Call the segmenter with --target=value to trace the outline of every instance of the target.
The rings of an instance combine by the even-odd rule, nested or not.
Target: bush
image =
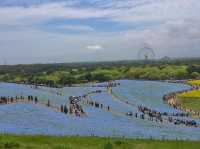
[[[113,149],[113,145],[109,142],[104,145],[104,149]]]
[[[191,75],[192,78],[195,79],[199,78],[200,76],[200,74],[197,72],[193,72]]]
[[[4,148],[7,149],[13,149],[20,148],[20,144],[19,143],[11,142],[7,142],[4,144]]]
[[[55,147],[53,148],[55,149],[71,149],[71,146],[67,145],[59,145]]]
[[[119,140],[118,140],[113,143],[118,146],[119,146],[123,144],[124,144],[124,142]]]

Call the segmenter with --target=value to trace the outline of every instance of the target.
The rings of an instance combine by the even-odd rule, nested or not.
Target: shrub
[[[4,148],[7,149],[13,149],[20,148],[20,144],[15,142],[7,142],[4,144]]]
[[[109,142],[104,145],[104,149],[113,149],[113,145]]]

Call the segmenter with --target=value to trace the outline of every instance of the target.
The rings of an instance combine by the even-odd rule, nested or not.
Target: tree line
[[[0,65],[0,81],[8,82],[25,83],[33,84],[33,83],[49,85],[50,86],[59,86],[75,84],[79,83],[94,82],[101,82],[110,80],[123,79],[137,79],[150,80],[187,79],[195,79],[200,78],[200,58],[194,59],[179,59],[167,60],[145,61],[126,61],[104,62],[99,62],[91,63],[93,62],[81,63],[73,63],[51,64],[43,64],[21,65]]]

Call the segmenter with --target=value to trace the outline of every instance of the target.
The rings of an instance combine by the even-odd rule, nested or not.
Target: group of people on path
[[[99,103],[99,102],[86,99],[86,102],[84,102],[88,105],[96,108],[105,109],[108,111],[112,110],[111,109],[110,106],[106,106],[101,103]]]
[[[87,95],[94,94],[98,94],[99,92],[99,94],[103,92],[103,90],[97,90],[89,92],[84,96],[83,95],[84,99],[84,103],[88,105],[96,108],[105,109],[108,111],[110,111],[110,106],[106,106],[103,104],[96,101],[91,101],[93,100],[86,98],[89,96]]]
[[[102,87],[107,88],[112,87],[116,87],[120,85],[120,84],[121,83],[117,82],[110,81],[104,84],[91,85],[93,86],[91,87]]]
[[[91,91],[81,96],[70,96],[69,99],[69,105],[68,107],[65,103],[65,105],[61,105],[60,107],[60,111],[63,113],[68,114],[68,113],[70,114],[74,114],[74,115],[79,117],[87,114],[84,111],[82,105],[81,107],[81,103],[87,105],[87,106],[91,106],[96,108],[100,108],[101,109],[106,108],[107,111],[110,111],[110,106],[106,106],[101,103],[94,101],[93,101],[87,97],[92,94],[99,94],[103,92],[103,90],[94,90],[96,91]]]
[[[33,102],[37,103],[38,102],[38,98],[35,96],[36,97],[32,96],[26,96],[28,97],[24,96],[14,96],[16,97],[8,96],[1,96],[0,99],[0,104],[8,104],[18,102],[25,102],[25,101],[29,102]]]
[[[191,113],[192,115],[200,117],[200,113],[199,111],[195,111],[191,109],[187,109],[182,107],[180,102],[177,98],[177,95],[193,91],[194,90],[199,90],[200,88],[199,86],[192,86],[192,88],[185,90],[174,92],[172,92],[163,96],[163,100],[171,106],[176,109],[179,109],[188,113]]]
[[[50,104],[50,100],[47,100],[46,104],[43,100],[43,102],[39,102],[39,98],[37,96],[27,95],[29,96],[24,96],[20,95],[22,96],[14,96],[16,97],[8,96],[0,96],[0,105],[9,104],[22,102],[23,103],[30,103],[44,105],[48,107],[55,108],[57,109],[56,106],[51,103]]]
[[[187,118],[191,115],[187,112],[175,113],[159,112],[155,110],[153,110],[147,107],[143,106],[139,105],[141,106],[138,106],[138,112],[136,112],[134,116],[137,118],[144,119],[146,118],[151,121],[162,122],[160,123],[167,122],[172,123],[175,125],[184,125],[190,127],[197,127],[199,126],[195,120],[184,119],[182,118]],[[83,100],[85,100],[87,105],[93,106],[97,108],[101,108],[102,109],[106,107],[102,104],[98,102],[86,99],[87,95],[96,93],[100,93],[103,91],[93,91],[85,95],[81,98],[86,98]],[[175,96],[176,93],[172,93],[170,96],[170,98]],[[110,111],[110,106],[107,106],[107,111]],[[168,98],[166,95],[164,98]],[[191,90],[195,89],[197,88],[193,88]],[[187,91],[189,90],[184,90]]]
[[[35,96],[35,97],[31,95],[28,96],[28,101],[29,101],[33,102],[37,104],[38,102],[38,97]]]
[[[79,103],[79,101],[80,101],[82,97],[80,96],[76,97],[78,96],[70,96],[69,99],[69,113],[71,114],[75,114],[75,116],[79,116],[79,117],[84,114],[85,114],[85,113],[82,107]]]
[[[69,99],[69,105],[65,104],[60,105],[60,107],[58,107],[59,111],[65,114],[73,114],[76,116],[81,116],[86,114],[83,109],[81,104],[80,101],[82,101],[87,104],[87,105],[92,106],[96,108],[101,108],[102,110],[104,106],[98,102],[93,101],[88,99],[87,97],[92,94],[96,94],[101,93],[104,91],[102,90],[94,90],[96,91],[91,91],[81,96],[70,96]],[[21,96],[11,97],[1,96],[0,99],[0,104],[7,104],[17,102],[28,102],[35,103],[35,104],[39,103],[44,105],[44,104],[48,107],[55,107],[53,108],[57,107],[51,103],[48,99],[46,104],[43,102],[39,102],[39,100],[37,96],[27,95],[29,96]],[[110,110],[110,106],[105,106],[108,111]],[[111,84],[114,85],[116,84]]]
[[[187,118],[189,117],[189,114],[187,113],[175,113],[159,112],[155,110],[153,110],[147,107],[143,106],[138,106],[138,111],[142,114],[136,113],[135,114],[136,119],[138,117],[142,118],[140,119],[145,119],[145,115],[149,117],[148,118],[149,120],[158,122],[158,121],[162,123],[165,121],[170,122],[168,123],[172,123],[176,125],[184,125],[190,127],[197,127],[199,126],[195,120],[183,119],[184,117]],[[176,118],[179,117],[181,118]]]
[[[9,97],[5,96],[1,96],[0,99],[0,104],[6,104],[15,102],[18,98],[17,96],[15,97],[11,97],[7,96]]]

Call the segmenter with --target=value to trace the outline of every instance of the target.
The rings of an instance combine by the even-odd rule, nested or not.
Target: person
[[[137,119],[137,113],[136,111],[135,116]]]
[[[81,114],[84,114],[85,113],[81,107],[80,112],[81,110]]]
[[[68,109],[66,105],[64,107],[64,113],[67,114],[68,113]]]
[[[144,119],[144,114],[142,114],[141,117],[141,119]]]
[[[10,102],[13,103],[13,98],[12,96]]]
[[[50,101],[48,99],[47,106],[50,107]]]
[[[98,108],[99,108],[99,103],[95,102],[95,107]]]
[[[18,98],[18,97],[17,95],[15,98],[16,102]]]
[[[35,98],[35,104],[39,103],[38,102],[38,98],[36,96]]]
[[[33,100],[33,96],[31,96],[31,103]]]
[[[62,113],[64,112],[64,108],[62,104],[60,108],[60,109]]]
[[[73,114],[73,109],[72,105],[70,105],[70,109],[68,110],[70,110],[70,114]]]
[[[103,104],[101,104],[101,110],[103,108]]]
[[[110,107],[108,106],[107,108],[109,112],[110,108]]]

